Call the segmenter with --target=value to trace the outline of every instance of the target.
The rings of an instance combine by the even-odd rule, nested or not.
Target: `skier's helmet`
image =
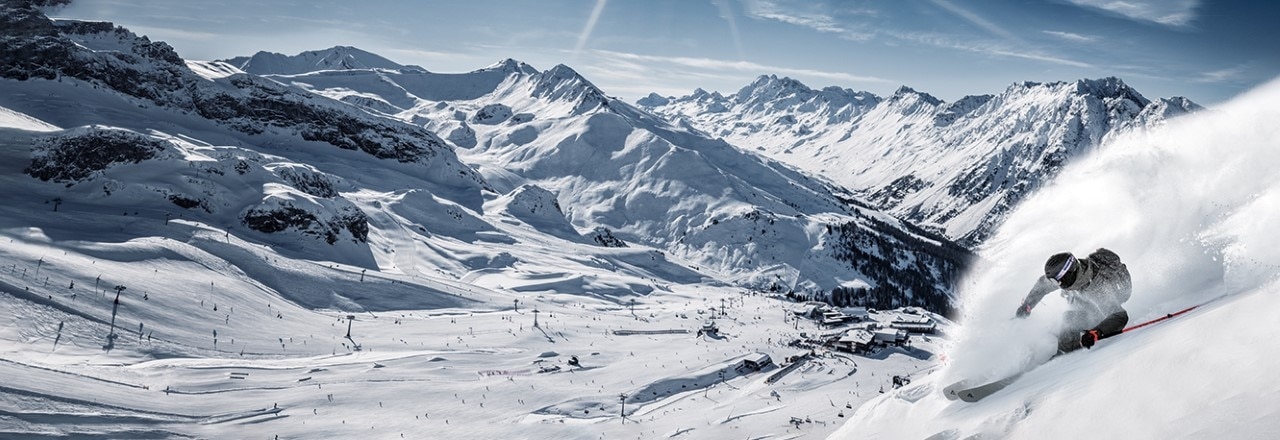
[[[1047,261],[1044,267],[1046,277],[1054,281],[1062,288],[1068,288],[1074,284],[1080,271],[1080,261],[1070,253],[1063,252],[1053,255]]]

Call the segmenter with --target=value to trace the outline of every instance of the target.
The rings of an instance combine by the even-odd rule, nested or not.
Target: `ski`
[[[976,402],[1001,390],[1013,383],[1027,372],[1023,372],[1014,375],[972,387],[967,381],[961,381],[948,386],[943,389],[944,396],[949,400],[961,400],[967,402]],[[1200,304],[1141,323],[1123,329],[1122,334],[1185,314],[1204,304]]]
[[[1018,374],[974,387],[968,387],[963,381],[952,385],[944,389],[944,393],[949,400],[954,400],[958,399],[967,402],[976,402],[986,397],[999,391],[1013,383],[1025,373],[1018,373]]]

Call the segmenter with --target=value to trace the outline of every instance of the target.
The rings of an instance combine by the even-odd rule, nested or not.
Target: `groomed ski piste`
[[[1280,250],[1273,227],[1280,216],[1277,120],[1280,86],[1274,83],[1239,100],[1149,134],[1119,140],[1059,175],[1057,182],[1014,212],[961,289],[966,313],[963,329],[935,316],[942,332],[864,357],[825,353],[793,363],[789,358],[810,351],[789,342],[833,331],[788,316],[795,303],[730,286],[727,271],[745,255],[717,255],[715,268],[643,245],[598,247],[552,209],[557,195],[509,175],[497,164],[478,164],[504,191],[452,199],[419,189],[429,176],[458,184],[450,152],[432,165],[389,164],[347,150],[318,149],[284,129],[235,134],[208,120],[130,99],[89,82],[66,78],[0,84],[0,250],[0,437],[37,438],[869,438],[1276,438],[1277,389],[1273,297]],[[1084,254],[1101,245],[1119,252],[1134,274],[1136,289],[1128,307],[1134,323],[1217,298],[1195,312],[1046,363],[1062,303],[1049,299],[1027,320],[1009,319],[1047,255],[1066,249]],[[119,163],[73,185],[39,181],[25,174],[36,138],[88,132],[102,136],[134,132],[165,141],[161,153],[144,164]],[[355,206],[368,215],[367,243],[339,229],[332,245],[291,229],[272,236],[245,229],[236,216],[242,209],[282,199],[324,215]],[[946,401],[939,389],[959,379],[984,380],[1030,369],[1010,387],[978,403]],[[630,131],[608,116],[543,132],[542,137],[628,139]],[[316,164],[345,176],[328,182],[342,197],[325,199],[290,187],[314,182]],[[159,193],[176,189],[200,195],[207,208],[176,208]],[[188,63],[210,82],[235,72],[215,63]],[[819,228],[798,227],[776,242],[794,245]],[[776,363],[759,371],[739,367],[762,352]],[[535,131],[520,127],[502,135],[523,146]],[[906,311],[872,313],[877,321],[890,322]],[[894,390],[894,375],[909,375],[913,383]],[[712,335],[698,333],[708,319],[720,329]],[[739,159],[740,171],[767,169]],[[563,158],[576,168],[585,156]],[[483,161],[477,150],[462,159]]]
[[[250,255],[211,255],[184,241],[208,246],[226,236],[204,226],[181,223],[145,225],[122,219],[101,224],[104,229],[152,227],[158,238],[117,243],[89,242],[72,230],[5,229],[1,237],[11,266],[0,274],[0,298],[9,306],[0,312],[0,376],[0,437],[145,438],[400,438],[721,438],[745,433],[772,438],[825,437],[859,404],[890,388],[891,376],[920,372],[935,364],[941,339],[917,339],[909,349],[889,348],[870,358],[841,355],[814,359],[772,384],[765,381],[780,369],[776,365],[759,371],[741,368],[743,358],[760,351],[779,361],[808,350],[783,345],[803,332],[819,332],[811,322],[785,322],[783,301],[716,286],[673,286],[654,300],[639,298],[633,309],[595,298],[558,293],[579,290],[578,276],[537,280],[503,279],[493,290],[459,287],[424,276],[367,276],[365,283],[401,283],[405,289],[456,291],[460,297],[486,300],[471,307],[355,313],[305,309],[281,300],[239,268],[260,264],[292,269],[298,280],[327,280],[356,287],[359,271],[273,256],[269,262]],[[694,333],[723,303],[729,317],[713,320],[721,331],[710,337]],[[492,307],[498,294],[520,300],[519,307]],[[524,283],[535,284],[547,293],[514,294]],[[626,423],[619,417],[621,393],[626,393]],[[116,283],[129,285],[114,308]],[[889,321],[899,314],[886,311],[873,316]],[[30,262],[43,260],[38,276]]]
[[[569,228],[563,218],[544,214],[554,200],[535,189],[489,196],[480,215],[407,187],[420,182],[408,167],[389,165],[372,187],[342,194],[369,215],[369,244],[356,246],[344,231],[334,245],[300,233],[275,241],[224,216],[174,207],[150,188],[189,188],[213,208],[251,206],[266,193],[304,203],[308,195],[278,189],[279,165],[303,171],[309,159],[344,169],[370,166],[374,160],[341,150],[289,151],[306,160],[292,163],[250,151],[200,119],[148,106],[120,105],[111,93],[66,77],[65,82],[0,83],[14,92],[1,101],[22,103],[32,114],[5,107],[0,116],[0,349],[0,438],[455,438],[459,439],[736,438],[825,438],[864,402],[892,389],[892,376],[920,377],[937,367],[951,323],[936,315],[941,333],[865,356],[822,354],[793,364],[786,359],[811,351],[790,342],[831,331],[788,315],[801,304],[739,288],[713,278],[716,272],[642,245],[610,249],[542,232],[551,227]],[[142,132],[169,142],[155,160],[112,166],[89,184],[46,183],[25,174],[35,138],[90,130],[57,119],[98,123],[95,133]],[[249,139],[260,143],[294,141],[286,135],[269,131]],[[758,370],[739,368],[760,352],[774,363]],[[906,313],[888,309],[870,315],[885,324]],[[714,335],[697,334],[709,319],[720,329]],[[237,172],[235,158],[245,158],[247,172]],[[195,134],[224,141],[210,145]]]
[[[1210,111],[1178,120],[1161,129],[1123,139],[1065,170],[1054,183],[1021,206],[981,252],[984,263],[973,269],[961,289],[966,313],[943,369],[863,405],[832,438],[918,438],[941,439],[988,438],[1275,438],[1280,436],[1280,357],[1274,354],[1280,332],[1275,316],[1280,307],[1280,237],[1274,226],[1280,223],[1280,138],[1280,81],[1274,81]],[[1066,250],[1082,255],[1100,246],[1114,250],[1124,259],[1134,278],[1134,292],[1126,307],[1133,325],[1199,304],[1205,305],[1178,317],[1099,342],[1097,346],[1047,361],[1054,351],[1054,330],[1066,303],[1051,295],[1025,321],[1011,318],[1048,254]],[[976,403],[946,400],[939,390],[964,378],[984,382],[1029,370],[1006,388]]]

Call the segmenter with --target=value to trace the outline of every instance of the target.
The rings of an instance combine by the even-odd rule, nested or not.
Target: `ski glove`
[[[1082,346],[1087,349],[1092,347],[1100,337],[1098,330],[1089,330],[1082,333],[1080,340]]]
[[[1020,305],[1015,315],[1018,318],[1024,318],[1031,313],[1031,305],[1025,304]]]

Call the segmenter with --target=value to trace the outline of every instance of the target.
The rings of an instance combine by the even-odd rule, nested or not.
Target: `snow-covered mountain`
[[[1172,121],[1150,133],[1112,134],[1096,154],[1064,164],[1059,178],[1018,205],[984,246],[982,264],[962,285],[963,325],[926,311],[845,309],[871,322],[829,326],[815,307],[740,287],[843,286],[873,304],[932,304],[966,252],[800,172],[608,97],[565,65],[542,71],[510,59],[466,75],[374,68],[259,76],[221,62],[184,61],[168,47],[107,24],[49,20],[25,2],[0,0],[0,379],[0,438],[602,438],[1055,438],[1265,438],[1277,431],[1277,359],[1258,355],[1273,344],[1277,254],[1279,118],[1280,83],[1217,110]],[[1027,321],[1008,318],[1046,255],[1063,250],[1086,252],[1102,245],[1118,251],[1135,275],[1135,293],[1127,305],[1135,323],[1217,297],[1197,311],[1046,363],[1000,394],[976,405],[947,401],[935,391],[955,379],[998,375],[1040,359],[1064,304],[1052,296]],[[827,349],[841,335],[870,336],[867,323],[887,327],[924,320],[937,324],[937,334],[912,333],[908,343],[849,354]],[[828,89],[847,114],[874,97]]]
[[[938,372],[867,403],[832,438],[1064,438],[1270,438],[1280,432],[1280,376],[1280,357],[1268,355],[1280,333],[1271,316],[1280,304],[1277,280],[1280,240],[1273,227],[1280,218],[1280,127],[1271,122],[1280,117],[1280,78],[1211,110],[1181,118],[1151,132],[1118,136],[1099,153],[1065,167],[1058,179],[1017,207],[984,248],[982,265],[970,273],[962,294],[967,318],[948,353],[949,364]],[[1010,319],[1047,255],[1067,249],[1082,254],[1101,246],[1117,251],[1132,272],[1134,291],[1126,305],[1132,326],[1201,304],[1188,313],[1099,342],[1096,347],[1051,359],[1066,300],[1051,295],[1025,320]],[[1027,369],[1031,370],[1000,392],[975,403],[945,400],[940,389],[963,378],[979,382]],[[1063,200],[1080,201],[1064,211]]]
[[[515,429],[536,437],[566,437],[563,423],[594,422],[617,401],[600,390],[630,393],[624,413],[640,418],[688,395],[687,387],[724,394],[767,413],[775,398],[754,388],[732,390],[723,384],[763,381],[774,373],[738,369],[741,359],[757,351],[785,360],[802,333],[818,335],[817,325],[792,318],[781,292],[820,294],[843,285],[846,297],[879,307],[913,304],[948,311],[952,281],[968,252],[869,208],[802,174],[613,100],[565,65],[544,72],[511,60],[468,74],[440,75],[414,70],[352,69],[263,77],[222,62],[186,61],[169,47],[108,23],[49,19],[24,1],[0,3],[0,168],[0,254],[9,264],[0,279],[0,376],[30,379],[0,384],[0,437],[42,435],[117,437],[250,437],[276,431],[287,437],[319,432],[342,437],[458,427],[459,437],[508,437]],[[774,388],[801,398],[849,375],[802,376],[799,372]],[[814,368],[846,368],[848,358],[808,360]],[[469,130],[475,143],[461,150],[435,132],[457,139]],[[863,371],[905,370],[910,360],[894,360]],[[555,374],[563,363],[569,353],[582,358],[571,374]],[[718,334],[692,336],[713,315],[718,321]],[[741,414],[707,401],[699,404],[740,421]],[[917,361],[929,354],[891,350],[895,356]],[[377,423],[383,402],[399,414]],[[341,97],[322,81],[345,81]],[[493,391],[474,396],[477,376]],[[428,382],[429,391],[406,393],[406,387]],[[568,386],[581,377],[589,391]],[[743,287],[778,290],[770,296]],[[898,315],[876,313],[886,324]],[[917,345],[937,352],[936,341]],[[821,412],[834,421],[835,406]]]
[[[328,49],[303,52],[292,56],[262,51],[250,56],[238,57],[219,61],[233,66],[245,72],[258,75],[274,74],[279,75],[299,74],[324,70],[374,69],[426,71],[418,66],[402,65],[378,55],[349,46],[336,46]]]
[[[981,243],[1016,204],[1053,178],[1066,163],[1091,151],[1116,134],[1161,124],[1168,119],[1201,108],[1183,97],[1150,101],[1117,78],[1048,83],[1025,82],[1014,84],[998,95],[967,96],[951,104],[904,86],[887,98],[835,87],[814,90],[793,79],[764,76],[730,96],[698,90],[684,97],[663,97],[653,94],[638,101],[640,107],[807,171],[825,177],[856,192],[877,207],[971,246]]]
[[[374,248],[379,236],[391,241],[466,238],[477,232],[452,225],[444,232],[422,227],[443,222],[437,213],[418,211],[377,224],[378,211],[395,210],[384,204],[358,200],[360,194],[421,191],[447,208],[451,221],[490,231],[508,210],[488,206],[497,198],[550,197],[563,208],[539,213],[564,216],[564,220],[512,218],[548,236],[583,244],[632,243],[669,253],[715,278],[744,287],[822,297],[838,287],[852,291],[861,304],[880,307],[919,305],[942,313],[950,309],[952,279],[967,259],[967,250],[863,206],[800,173],[660,119],[609,97],[565,65],[542,72],[512,59],[466,74],[437,74],[415,69],[322,69],[306,74],[256,76],[221,62],[184,62],[170,47],[103,22],[50,21],[37,12],[11,5],[6,11],[10,26],[5,89],[11,90],[0,106],[71,132],[44,139],[27,174],[74,188],[106,187],[101,195],[85,190],[76,191],[105,203],[116,194],[156,195],[147,203],[184,208],[196,219],[264,234],[256,238],[284,248],[298,248],[294,234],[321,238],[324,243]],[[328,260],[387,269],[397,265],[394,247],[383,244],[381,250],[321,251]],[[171,174],[165,182],[137,180],[112,168],[120,164],[165,169],[185,163],[191,172]],[[460,278],[474,268],[440,257],[441,270]],[[101,147],[111,154],[86,161],[82,150]],[[438,132],[464,147],[462,162]],[[273,175],[248,179],[256,164]],[[388,237],[387,228],[410,232],[406,237]],[[153,146],[137,151],[123,147],[132,142]]]
[[[857,291],[867,304],[884,307],[917,303],[939,311],[949,275],[965,260],[966,251],[945,240],[870,209],[832,187],[778,163],[743,152],[729,144],[659,118],[611,98],[567,66],[559,65],[544,72],[509,58],[474,72],[459,74],[363,69],[266,76],[364,109],[425,127],[457,145],[460,157],[477,168],[500,194],[534,185],[555,194],[570,224],[580,232],[603,228],[622,241],[661,249],[744,286],[773,291],[797,291],[824,296],[837,286]]]

